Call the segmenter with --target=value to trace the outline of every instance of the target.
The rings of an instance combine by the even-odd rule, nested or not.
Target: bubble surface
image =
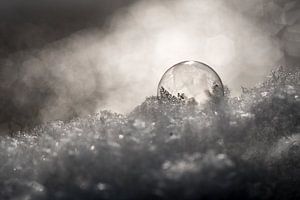
[[[168,69],[164,74],[161,79],[158,86],[157,93],[159,99],[166,99],[185,102],[195,102],[199,104],[203,104],[204,103],[211,98],[224,96],[224,88],[221,80],[217,73],[209,66],[203,63],[196,61],[185,61],[177,64]]]

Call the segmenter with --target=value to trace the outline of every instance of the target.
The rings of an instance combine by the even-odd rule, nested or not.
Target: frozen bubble
[[[203,104],[209,99],[213,97],[217,97],[224,96],[224,90],[222,82],[220,78],[216,72],[212,68],[205,64],[200,62],[194,61],[184,61],[173,66],[166,71],[162,77],[159,83],[157,93],[159,99],[168,99],[173,101],[190,102],[195,102],[199,104]]]

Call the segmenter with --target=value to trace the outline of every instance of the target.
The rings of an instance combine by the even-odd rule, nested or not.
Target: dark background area
[[[79,0],[44,0],[36,1],[32,0],[28,1],[16,0],[4,0],[0,2],[0,58],[4,58],[13,53],[19,51],[42,47],[46,44],[63,38],[79,30],[94,27],[99,27],[103,26],[106,19],[116,10],[124,6],[128,6],[134,0],[87,0],[83,1]]]

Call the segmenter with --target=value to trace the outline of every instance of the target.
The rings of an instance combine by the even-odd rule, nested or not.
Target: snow
[[[292,72],[285,68],[280,68],[275,71],[262,83],[256,87],[248,89],[238,98],[231,98],[228,89],[225,98],[221,101],[209,101],[203,109],[194,104],[171,103],[159,100],[155,97],[149,97],[126,116],[106,111],[82,118],[77,118],[67,122],[56,121],[37,127],[30,131],[14,133],[14,137],[1,136],[0,143],[0,199],[194,199],[204,198],[225,199],[239,198],[246,199],[296,199],[300,197],[299,187],[300,183],[300,102],[299,98],[300,86],[300,73],[296,71]]]

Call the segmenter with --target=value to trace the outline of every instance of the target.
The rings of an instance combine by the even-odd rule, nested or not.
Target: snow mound
[[[105,111],[83,118],[74,119],[68,122],[57,121],[38,127],[28,132],[17,132],[14,137],[0,136],[0,199],[144,199],[230,199],[234,198],[249,199],[299,199],[300,170],[300,73],[283,68],[279,68],[268,77],[265,82],[252,89],[243,88],[243,94],[237,98],[231,98],[228,91],[224,100],[213,99],[201,109],[194,104],[187,104],[158,101],[156,97],[150,97],[126,116]]]

